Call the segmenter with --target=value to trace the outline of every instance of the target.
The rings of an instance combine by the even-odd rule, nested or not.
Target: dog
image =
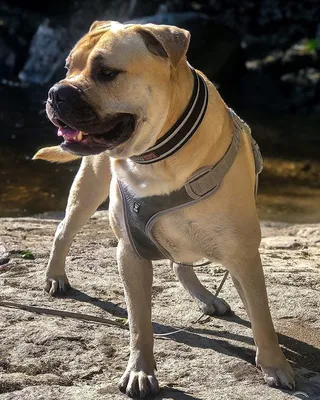
[[[193,69],[185,59],[191,35],[188,31],[173,26],[146,24],[123,24],[113,21],[97,21],[71,51],[66,61],[67,75],[49,90],[46,106],[47,115],[65,141],[59,147],[43,148],[33,158],[63,163],[82,156],[81,165],[70,190],[65,218],[57,228],[47,269],[45,289],[52,294],[66,290],[69,284],[65,271],[65,260],[73,238],[101,203],[110,195],[109,216],[111,226],[118,240],[117,255],[118,268],[124,287],[130,327],[130,355],[127,367],[119,383],[120,390],[132,397],[156,394],[159,389],[155,368],[151,314],[152,259],[168,258],[177,263],[174,270],[181,283],[197,301],[204,312],[222,315],[229,311],[229,306],[202,286],[190,265],[204,258],[221,263],[229,271],[251,321],[254,339],[257,348],[256,361],[269,385],[294,389],[294,372],[280,349],[270,313],[259,251],[261,236],[255,201],[256,174],[255,153],[256,148],[246,125],[226,105],[213,84],[199,71]],[[157,205],[156,217],[142,214]],[[169,212],[161,208],[168,199]],[[143,218],[147,218],[143,227],[137,228]],[[153,248],[148,252],[146,241]],[[186,204],[180,205],[182,196]]]

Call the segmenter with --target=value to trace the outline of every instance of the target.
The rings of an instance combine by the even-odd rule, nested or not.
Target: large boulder
[[[75,43],[86,33],[94,20],[124,20],[131,17],[134,9],[135,1],[129,0],[110,0],[106,2],[102,0],[89,1],[81,1],[81,8],[76,1],[72,1],[68,10],[63,17],[59,16],[53,16],[49,18],[45,18],[39,25],[30,45],[29,51],[29,55],[24,65],[19,74],[20,80],[26,83],[45,85],[62,77],[64,73],[63,68],[66,56]]]
[[[1,2],[0,7],[0,79],[14,79],[24,63],[28,53],[29,43],[37,27],[38,21],[38,14],[33,12],[28,12],[18,8],[10,6]]]

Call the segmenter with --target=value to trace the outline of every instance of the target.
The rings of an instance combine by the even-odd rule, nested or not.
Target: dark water
[[[57,145],[61,141],[56,135],[56,128],[51,125],[44,112],[44,104],[47,93],[47,89],[31,88],[26,88],[11,86],[7,84],[0,86],[0,126],[1,130],[0,165],[0,216],[5,217],[27,216],[49,211],[60,211],[64,210],[70,186],[79,166],[79,161],[66,164],[50,164],[44,161],[32,161],[32,157],[39,148],[49,145]],[[274,141],[269,127],[268,133],[270,140],[264,144],[263,138],[258,139],[262,141],[262,153],[266,148],[265,168],[260,177],[259,193],[257,202],[260,217],[264,219],[295,222],[320,222],[320,156],[316,144],[312,146],[308,155],[308,149],[311,145],[307,142],[307,148],[299,148],[296,142],[282,142],[278,147],[287,149],[280,154],[267,147]],[[313,130],[309,123],[308,130]],[[313,128],[318,130],[318,125]]]
[[[78,161],[63,165],[55,164],[50,164],[44,161],[34,161],[30,160],[32,153],[27,153],[24,157],[15,153],[6,152],[1,164],[0,216],[12,217],[19,216],[27,216],[49,211],[61,211],[65,208],[68,192],[79,165]],[[260,178],[259,192],[257,201],[259,214],[262,219],[279,221],[315,223],[320,221],[320,187],[319,183],[320,163],[311,167],[312,171],[304,171],[310,168],[309,162],[266,158],[265,163],[265,169]],[[317,177],[317,181],[312,181],[312,176]]]

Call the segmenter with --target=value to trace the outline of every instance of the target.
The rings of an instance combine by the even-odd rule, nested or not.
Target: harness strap
[[[186,191],[192,199],[197,199],[204,196],[220,183],[229,171],[235,160],[240,146],[240,135],[246,124],[241,122],[240,118],[230,109],[230,113],[234,123],[234,130],[232,139],[228,149],[222,159],[212,167],[207,167],[197,172],[196,175],[191,177],[185,185]]]

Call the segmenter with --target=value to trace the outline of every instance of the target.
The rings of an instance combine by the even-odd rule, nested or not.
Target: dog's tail
[[[53,146],[51,147],[46,147],[41,149],[34,155],[32,159],[34,160],[38,160],[39,159],[49,161],[49,162],[64,163],[68,162],[81,158],[80,156],[77,156],[65,151],[59,146]]]

